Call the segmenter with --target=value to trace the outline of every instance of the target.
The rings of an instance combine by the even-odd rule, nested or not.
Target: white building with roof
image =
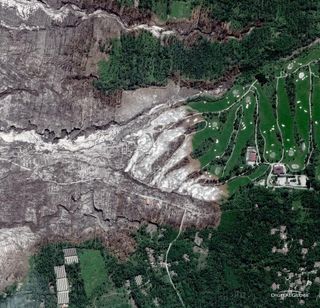
[[[69,301],[69,285],[66,273],[65,266],[63,265],[61,266],[55,266],[54,269],[56,279],[57,299],[58,307],[63,308],[64,308],[68,307]]]
[[[64,261],[66,265],[74,264],[79,262],[79,260],[77,254],[76,248],[70,248],[66,249],[63,249],[64,257]]]

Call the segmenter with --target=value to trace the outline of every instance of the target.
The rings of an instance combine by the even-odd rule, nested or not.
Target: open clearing
[[[191,16],[192,11],[191,8],[191,1],[172,1],[170,13],[170,17],[182,19],[180,18],[190,18]]]
[[[82,249],[80,252],[80,265],[82,277],[84,281],[85,290],[88,297],[92,297],[97,289],[107,282],[107,277],[104,272],[106,272],[103,258],[99,250],[92,250]]]
[[[194,110],[202,114],[205,124],[205,128],[195,133],[193,140],[193,156],[200,161],[202,170],[213,174],[218,177],[221,182],[226,183],[230,194],[234,193],[240,187],[267,176],[267,170],[275,163],[283,163],[289,173],[302,174],[310,162],[311,155],[316,148],[320,153],[320,81],[319,72],[320,48],[318,44],[308,52],[296,58],[277,66],[274,72],[274,79],[262,84],[256,80],[251,84],[244,87],[237,85],[230,90],[220,99],[215,99],[207,96],[198,98],[189,102],[189,106]],[[320,166],[315,169],[320,171]],[[320,156],[316,161],[320,161]]]

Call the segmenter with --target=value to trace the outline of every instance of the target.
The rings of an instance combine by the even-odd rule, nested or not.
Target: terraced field
[[[256,79],[249,85],[244,87],[238,86],[234,87],[218,100],[210,97],[200,97],[190,102],[189,106],[202,115],[204,122],[201,129],[196,132],[193,139],[193,157],[199,160],[203,171],[213,174],[223,183],[227,185],[230,195],[240,187],[267,177],[275,163],[282,164],[286,167],[287,173],[300,175],[305,173],[306,168],[310,163],[311,154],[320,149],[320,45],[314,47],[308,52],[290,61],[279,63],[274,66],[274,77],[261,84]],[[312,161],[320,161],[320,157],[318,157]],[[320,166],[314,166],[316,170],[320,170]]]

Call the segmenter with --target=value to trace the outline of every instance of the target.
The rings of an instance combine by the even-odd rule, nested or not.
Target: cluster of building
[[[307,188],[307,184],[308,178],[306,175],[300,174],[288,174],[285,165],[280,163],[272,164],[272,171],[269,176],[267,180],[267,186],[278,187],[278,188],[282,187],[291,188]],[[258,155],[256,147],[248,146],[246,152],[246,164],[252,167],[256,166],[258,162]]]
[[[56,266],[54,267],[54,271],[56,279],[57,300],[58,306],[60,308],[67,308],[69,305],[69,296],[70,288],[69,284],[65,267],[65,265],[69,265],[74,264],[79,262],[76,249],[74,248],[70,248],[66,249],[63,249],[64,257],[64,265],[60,266]]]
[[[306,175],[297,174],[293,175],[291,174],[287,174],[286,169],[284,164],[275,164],[274,166],[273,164],[273,168],[272,172],[274,176],[272,180],[272,183],[273,181],[275,187],[300,188],[307,188],[307,181],[308,179]]]

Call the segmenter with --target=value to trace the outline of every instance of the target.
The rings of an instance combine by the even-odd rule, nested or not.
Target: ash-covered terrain
[[[124,255],[133,249],[128,233],[137,229],[144,223],[179,225],[184,214],[185,226],[205,227],[218,225],[220,215],[217,203],[223,196],[223,191],[208,182],[206,176],[198,172],[200,167],[190,158],[192,126],[199,121],[196,114],[191,114],[184,105],[185,99],[200,94],[199,90],[187,89],[171,82],[164,88],[150,88],[119,92],[106,96],[96,91],[93,86],[98,61],[107,55],[100,53],[99,44],[107,39],[118,37],[123,33],[139,28],[139,24],[127,25],[116,15],[105,9],[91,7],[87,11],[84,5],[74,0],[72,4],[57,0],[38,1],[16,0],[0,0],[0,236],[0,290],[24,274],[27,266],[27,258],[37,244],[47,240],[76,240],[89,237],[94,233],[102,234],[110,245],[120,254]],[[161,35],[161,29],[145,26],[157,35]]]

